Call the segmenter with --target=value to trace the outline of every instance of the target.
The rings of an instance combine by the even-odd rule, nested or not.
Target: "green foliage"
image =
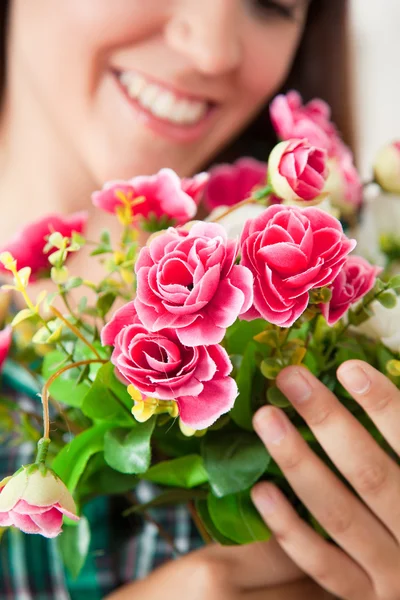
[[[238,430],[234,432],[216,432],[208,435],[203,439],[202,450],[204,465],[209,477],[210,486],[215,496],[222,497],[245,490],[255,483],[266,470],[270,460],[270,456],[260,438],[255,434]]]
[[[54,399],[69,406],[80,407],[85,396],[90,390],[90,384],[86,381],[77,384],[81,370],[80,368],[66,370],[63,374],[56,378],[49,388],[50,394]],[[59,370],[68,364],[64,353],[56,350],[46,355],[43,362],[42,369],[43,378],[47,380]]]
[[[204,467],[202,458],[197,455],[188,455],[176,459],[163,461],[149,468],[142,478],[158,484],[176,487],[187,488],[195,487],[203,484],[208,481],[208,475]]]
[[[198,514],[206,530],[213,540],[217,542],[222,545],[237,545],[237,543],[223,535],[214,524],[209,513],[207,500],[203,499],[197,499],[195,502],[195,507]]]
[[[109,428],[113,425],[109,423],[102,423],[93,426],[78,435],[62,448],[54,460],[51,466],[56,473],[64,482],[70,491],[74,491],[83,473],[90,458],[98,452],[102,452],[104,448],[104,435]]]
[[[155,416],[153,418],[137,427],[130,429],[117,428],[109,431],[105,434],[104,449],[104,453],[105,461],[114,469],[123,473],[132,474],[143,474],[149,469],[151,462],[151,447],[150,443],[155,423]]]
[[[105,420],[118,425],[135,427],[136,422],[129,409],[132,405],[132,401],[124,385],[118,381],[114,374],[114,366],[110,363],[105,363],[98,371],[95,379],[93,383],[89,388],[81,403],[81,411],[88,417],[96,421]]]
[[[252,403],[252,381],[257,368],[256,361],[256,357],[257,347],[255,342],[250,342],[245,349],[244,354],[236,375],[236,381],[238,386],[239,394],[231,411],[230,415],[234,422],[242,428],[251,431],[253,430],[252,421],[253,414]]]
[[[260,319],[257,319],[253,321],[242,321],[238,320],[231,326],[227,329],[225,338],[223,340],[229,354],[234,354],[241,355],[248,344],[252,341],[254,337],[264,331],[266,324],[264,320]]]
[[[91,540],[89,523],[86,517],[82,516],[77,524],[64,526],[62,535],[59,536],[57,540],[59,549],[64,563],[73,578],[77,578],[86,560],[88,553]]]
[[[269,539],[271,535],[268,528],[260,516],[251,500],[249,491],[245,491],[220,498],[218,498],[210,493],[207,500],[208,511],[214,525],[223,536],[239,544],[245,544],[260,541],[265,541]]]

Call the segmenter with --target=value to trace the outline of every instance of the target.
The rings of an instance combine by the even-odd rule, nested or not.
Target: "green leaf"
[[[84,473],[79,483],[79,493],[80,497],[90,496],[94,494],[99,495],[122,494],[132,490],[140,480],[134,475],[123,474],[111,468],[105,461],[103,453],[99,452],[91,457],[88,463]]]
[[[214,524],[209,513],[207,500],[203,499],[197,499],[195,502],[195,507],[200,518],[206,530],[213,539],[215,541],[222,545],[238,545],[234,541],[228,538],[221,533]]]
[[[16,362],[9,359],[7,359],[2,368],[2,381],[20,392],[26,394],[30,397],[38,400],[38,394],[40,394],[43,382],[39,375],[35,378],[31,373]]]
[[[396,289],[400,288],[400,275],[396,275],[389,280],[388,285],[389,288]]]
[[[209,476],[210,485],[215,496],[222,497],[237,492],[245,490],[252,486],[266,470],[271,458],[264,445],[255,433],[239,432],[208,434],[204,439],[202,446],[202,454],[204,461],[204,465]]]
[[[80,375],[80,368],[74,368],[67,371],[58,377],[51,385],[49,389],[51,396],[57,401],[75,407],[80,407],[84,398],[90,389],[90,385],[87,381],[77,384],[78,379]],[[43,378],[47,380],[56,372],[61,368],[67,364],[65,354],[59,351],[54,351],[47,354],[44,359],[42,369]]]
[[[135,426],[136,422],[130,412],[129,405],[132,405],[132,401],[125,387],[116,378],[114,374],[114,367],[111,363],[107,363],[100,368],[97,373],[96,378],[83,399],[81,407],[82,412],[88,417],[94,420],[110,420],[115,424]]]
[[[69,291],[75,288],[80,287],[83,283],[83,279],[79,277],[74,277],[70,279],[64,284],[64,287],[65,291]]]
[[[78,435],[61,450],[55,458],[52,464],[52,468],[56,473],[60,477],[71,492],[75,490],[79,480],[83,473],[90,458],[98,452],[102,452],[104,448],[104,434],[112,427],[112,423],[101,423],[90,428]]]
[[[202,458],[197,455],[190,455],[179,458],[161,462],[151,467],[142,478],[159,484],[164,485],[185,488],[192,488],[203,484],[208,481],[208,475],[204,467]]]
[[[253,377],[257,368],[256,363],[256,353],[257,347],[254,342],[250,342],[246,348],[236,377],[239,393],[234,405],[230,412],[230,415],[234,422],[242,428],[251,431],[253,430],[252,421],[253,414],[252,405],[252,383]]]
[[[12,328],[16,326],[25,320],[26,320],[34,316],[34,314],[31,309],[27,308],[23,309],[16,314],[11,324]]]
[[[88,554],[90,543],[90,531],[89,522],[83,515],[77,525],[73,526],[65,526],[64,524],[63,532],[58,539],[58,544],[61,554],[64,563],[73,578],[76,579],[85,563]]]
[[[261,372],[266,379],[271,380],[275,380],[277,376],[280,372],[282,370],[283,366],[281,362],[278,358],[267,358],[262,361],[260,367]]]
[[[382,293],[377,297],[378,302],[383,306],[388,309],[394,308],[396,306],[397,302],[397,296],[391,291],[386,291]]]
[[[98,297],[96,305],[98,310],[99,314],[102,318],[106,316],[109,311],[114,303],[116,299],[116,294],[112,292],[106,292]]]
[[[155,424],[155,417],[146,422],[141,424],[133,429],[124,429],[120,428],[109,431],[105,434],[104,452],[104,456],[107,463],[114,469],[123,473],[132,474],[143,474],[148,470],[151,462],[151,437]]]
[[[132,506],[124,511],[123,516],[127,516],[134,513],[140,513],[149,509],[162,506],[168,506],[178,504],[184,504],[199,498],[205,500],[208,496],[208,491],[200,489],[173,489],[163,492],[149,502]]]
[[[286,408],[292,405],[291,404],[285,395],[281,392],[277,386],[273,386],[267,389],[267,398],[270,404],[277,407],[282,408]]]
[[[237,320],[234,324],[227,329],[225,339],[226,344],[229,354],[237,354],[242,355],[244,350],[250,341],[251,342],[255,336],[264,331],[266,324],[264,320],[260,319],[258,319],[251,321],[241,321]]]
[[[259,541],[266,541],[272,535],[254,506],[248,491],[236,494],[232,494],[223,498],[218,498],[210,493],[208,497],[208,508],[210,516],[215,526],[223,535],[239,544],[244,544]]]

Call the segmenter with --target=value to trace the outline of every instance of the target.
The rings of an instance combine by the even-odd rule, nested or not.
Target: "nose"
[[[236,69],[241,62],[240,16],[236,0],[180,0],[177,5],[166,26],[165,34],[168,43],[177,51],[188,56],[200,71],[209,75],[219,75]]]

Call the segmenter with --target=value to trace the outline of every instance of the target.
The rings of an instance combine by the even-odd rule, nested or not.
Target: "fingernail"
[[[260,409],[256,415],[255,422],[259,435],[266,444],[279,444],[286,435],[287,430],[285,422],[277,409]]]
[[[305,377],[298,371],[292,369],[287,376],[283,375],[279,381],[279,387],[283,393],[287,396],[287,398],[295,403],[300,404],[307,401],[311,397],[312,389]]]
[[[277,499],[276,498],[269,488],[265,488],[265,487],[261,485],[259,489],[254,489],[252,493],[252,498],[254,503],[256,507],[260,513],[265,515],[273,513],[275,511],[277,503]]]
[[[371,385],[371,381],[364,370],[358,366],[345,366],[340,368],[340,377],[342,381],[350,391],[360,394],[364,394],[370,389]]]

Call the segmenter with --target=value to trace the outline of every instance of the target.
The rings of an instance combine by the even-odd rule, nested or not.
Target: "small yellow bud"
[[[182,433],[187,437],[193,437],[196,433],[197,430],[191,428],[183,423],[181,419],[179,419],[179,426]]]
[[[141,400],[139,401],[135,401],[135,404],[131,411],[136,420],[141,423],[148,421],[156,412],[157,408],[156,402],[152,402],[152,399],[146,399],[146,401]]]

